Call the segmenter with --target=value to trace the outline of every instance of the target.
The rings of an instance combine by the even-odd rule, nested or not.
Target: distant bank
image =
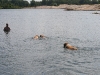
[[[100,11],[100,4],[88,5],[84,4],[86,5],[70,5],[66,4],[62,4],[58,6],[43,6],[31,7],[27,7],[23,9],[64,9],[70,11]]]

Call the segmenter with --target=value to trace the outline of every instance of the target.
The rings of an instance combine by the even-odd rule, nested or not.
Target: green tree
[[[100,0],[98,0],[99,5],[100,4]]]
[[[90,4],[92,2],[89,0],[80,0],[79,3],[82,4]]]
[[[42,0],[42,5],[47,5],[47,0]]]
[[[34,0],[32,0],[30,4],[30,6],[36,6],[36,4]]]
[[[97,4],[99,2],[96,0],[92,0],[92,4]]]

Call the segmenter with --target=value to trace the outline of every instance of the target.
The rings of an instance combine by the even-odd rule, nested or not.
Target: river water
[[[99,75],[100,73],[100,15],[98,14],[91,14],[97,11],[65,11],[62,9],[7,9],[3,9],[1,10],[0,11],[0,75]],[[64,50],[63,45],[66,41],[67,42],[78,48],[78,50],[73,51],[71,50],[65,49]],[[11,30],[9,34],[5,34],[3,31],[4,26],[5,28],[6,23],[8,23]],[[37,40],[31,39],[36,35],[40,35],[42,34],[46,36],[46,38],[45,39],[41,39]]]

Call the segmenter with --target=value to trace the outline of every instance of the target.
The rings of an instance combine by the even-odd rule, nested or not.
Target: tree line
[[[100,4],[100,0],[42,0],[42,5],[56,5],[54,6],[61,4],[74,4],[78,5],[85,4]]]
[[[0,8],[3,9],[11,9],[20,8],[29,7],[33,7],[45,5],[50,6],[57,6],[61,4],[75,4],[79,5],[84,4],[100,4],[100,0],[43,0],[39,2],[35,1],[36,0],[31,0],[30,3],[28,1],[22,0],[0,0]]]
[[[0,0],[0,8],[3,9],[10,9],[19,8],[28,7],[29,5],[28,1],[20,0]]]

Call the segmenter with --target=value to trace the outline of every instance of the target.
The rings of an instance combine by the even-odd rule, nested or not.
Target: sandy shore
[[[83,11],[100,11],[100,4],[97,4],[93,5],[70,5],[72,6],[69,5],[64,9],[69,10]]]
[[[42,6],[32,7],[28,7],[28,9],[64,9],[69,11],[73,11],[71,10],[76,11],[100,11],[100,4],[88,5],[70,5],[66,4],[62,4],[58,6]],[[27,8],[26,7],[26,9],[27,9]]]

